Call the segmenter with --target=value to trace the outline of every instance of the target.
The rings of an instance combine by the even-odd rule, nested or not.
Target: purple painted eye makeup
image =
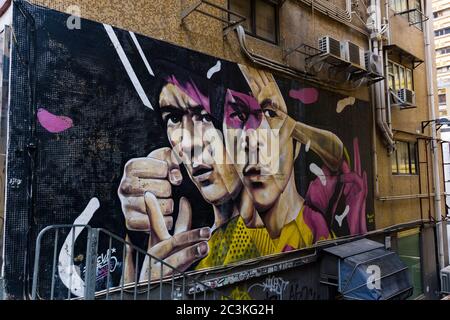
[[[187,82],[182,84],[178,81],[174,75],[168,77],[167,82],[172,84],[179,88],[181,90],[198,104],[204,108],[210,115],[211,112],[209,98],[202,93],[201,92],[195,84],[194,82],[190,81]]]
[[[231,128],[238,129],[245,129],[245,130],[258,128],[260,126],[262,119],[262,111],[256,99],[252,96],[242,93],[228,89],[227,91],[225,105],[225,117],[226,125]]]

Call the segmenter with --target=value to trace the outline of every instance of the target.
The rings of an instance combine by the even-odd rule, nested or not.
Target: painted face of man
[[[285,188],[293,171],[294,158],[293,142],[290,131],[285,125],[286,107],[278,95],[279,91],[269,87],[263,89],[257,99],[252,96],[242,93],[229,90],[227,94],[225,110],[224,130],[227,148],[239,149],[239,144],[245,145],[247,155],[244,162],[238,156],[234,162],[247,190],[251,193],[255,207],[261,215],[273,206]],[[277,169],[275,173],[273,168]]]
[[[162,118],[166,125],[168,137],[174,151],[184,164],[191,179],[201,193],[205,200],[216,206],[226,202],[239,193],[242,184],[232,163],[228,158],[220,133],[214,126],[212,117],[209,112],[209,99],[202,94],[193,83],[180,85],[173,76],[163,88],[160,95],[160,107]]]

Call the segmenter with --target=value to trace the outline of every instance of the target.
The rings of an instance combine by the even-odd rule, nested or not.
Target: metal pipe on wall
[[[374,194],[376,199],[379,195],[379,185],[378,176],[377,149],[377,136],[376,127],[377,126],[373,125],[372,140],[372,162],[373,166],[374,188]],[[369,89],[371,89],[371,96],[373,99],[375,90],[373,86]],[[375,124],[376,117],[376,113],[374,107],[373,110],[373,120]]]
[[[352,19],[351,14],[351,0],[346,0],[346,10],[341,9],[335,5],[323,0],[314,0],[314,5],[312,0],[301,0],[299,1],[310,7],[314,6],[314,10],[319,12],[337,21],[350,27],[366,36],[370,35],[367,31],[354,25],[351,23]]]
[[[385,15],[386,25],[388,26],[387,33],[387,42],[389,46],[391,43],[391,33],[390,24],[389,19],[390,21],[389,12],[389,0],[385,0]]]
[[[359,88],[354,88],[348,89],[339,87],[322,82],[317,80],[313,78],[305,72],[301,70],[291,67],[282,64],[269,58],[263,56],[252,52],[247,48],[245,31],[241,25],[238,25],[235,30],[238,38],[241,50],[248,59],[252,62],[261,67],[267,68],[286,75],[290,77],[299,78],[314,84],[337,91],[347,91],[347,92],[356,90]]]
[[[415,199],[421,199],[431,197],[435,197],[435,194],[433,193],[429,193],[431,194],[425,193],[427,194],[409,194],[401,195],[385,196],[381,196],[377,198],[377,200],[384,201],[402,200]],[[445,195],[445,193],[441,193],[440,196]]]
[[[329,12],[334,13],[335,18],[341,20],[339,21],[351,22],[352,18],[351,9],[351,0],[346,0],[346,9],[344,10],[333,4],[327,1],[321,0],[314,0],[314,7],[316,8],[318,7],[322,9],[322,10],[326,10],[326,13],[329,14]],[[313,0],[299,0],[307,5],[311,5],[312,1]]]
[[[395,146],[395,142],[393,138],[393,133],[386,120],[386,108],[385,87],[385,80],[375,83],[375,88],[373,98],[373,103],[376,107],[376,122],[383,136],[384,141],[388,148],[388,152],[391,152]],[[371,51],[378,55],[384,67],[386,60],[385,62],[380,32],[381,30],[381,11],[380,0],[371,0],[371,6],[376,11],[372,12],[375,24],[371,34],[369,42],[373,43]],[[386,77],[386,71],[383,67],[383,76]]]
[[[375,0],[375,6],[376,4],[375,13],[375,18],[376,28],[371,38],[374,40],[378,49],[378,52],[376,52],[380,58],[382,66],[387,66],[387,60],[385,60],[383,49],[383,45],[381,31],[382,26],[381,19],[381,0]],[[390,126],[388,120],[391,117],[387,115],[386,102],[386,89],[385,80],[387,75],[386,68],[383,68],[383,73],[384,79],[380,82],[377,83],[379,97],[379,101],[381,108],[381,113],[383,126],[386,130],[390,138],[393,140],[393,134]]]
[[[389,21],[389,0],[385,0],[385,17],[386,25],[388,26],[387,33],[387,42],[389,46],[391,43],[391,31]],[[392,131],[392,117],[391,102],[390,97],[389,95],[387,101],[386,99],[387,107],[387,122],[388,126]],[[385,55],[385,75],[389,76],[388,73],[388,54],[386,50]],[[386,84],[385,85],[385,92],[388,92],[389,88],[389,82],[385,80]]]
[[[433,58],[431,41],[433,40],[433,14],[431,0],[426,1],[425,15],[429,17],[429,19],[425,21],[425,30],[424,34],[425,50],[426,57],[425,61],[427,74],[428,100],[429,111],[430,119],[436,119],[434,89],[434,82],[435,80],[432,60]],[[444,250],[443,227],[441,209],[441,196],[436,196],[434,200],[435,210],[436,232],[438,255],[439,270],[444,269]],[[440,195],[441,193],[439,167],[438,146],[436,125],[435,121],[431,121],[431,133],[432,137],[431,144],[431,154],[433,166],[433,171],[434,193]]]
[[[391,101],[389,93],[388,94],[387,100],[385,97],[386,107],[386,114],[387,124],[390,130],[392,131],[392,118]],[[389,64],[388,63],[388,55],[387,50],[384,54],[385,67],[384,72],[385,70],[385,75],[389,76],[388,73]],[[384,80],[384,91],[382,91],[386,93],[389,92],[389,85],[388,81]]]

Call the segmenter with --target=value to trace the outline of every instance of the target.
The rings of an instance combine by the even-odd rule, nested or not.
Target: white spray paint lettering
[[[22,182],[22,180],[20,179],[15,178],[11,178],[9,181],[9,185],[13,188],[16,188],[20,186]]]
[[[97,265],[96,280],[98,281],[108,276],[108,268],[110,273],[113,273],[116,269],[118,262],[118,258],[113,254],[116,253],[116,248],[112,248],[107,250],[106,254],[104,253],[100,254],[97,258]],[[87,272],[86,271],[86,266],[84,266],[83,273]],[[109,269],[108,266],[108,260],[109,262]]]
[[[281,299],[282,299],[283,293],[287,287],[289,283],[289,281],[284,281],[281,277],[277,277],[273,276],[265,279],[266,280],[262,283],[257,283],[249,287],[248,292],[249,292],[255,287],[262,287],[263,291],[277,294],[280,298]]]

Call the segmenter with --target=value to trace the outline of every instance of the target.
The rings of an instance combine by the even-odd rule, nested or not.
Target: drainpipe
[[[386,112],[387,121],[386,121],[390,131],[392,131],[392,118],[391,105],[391,101],[389,91],[389,85],[388,81],[384,80],[385,85],[384,88],[384,92],[388,95],[387,99],[385,99],[387,105]],[[385,67],[384,70],[386,76],[390,76],[388,74],[388,67],[389,69],[388,62],[388,55],[387,50],[384,54]]]
[[[373,128],[372,137],[372,162],[373,166],[374,184],[375,189],[374,187],[375,198],[379,198],[379,182],[378,177],[377,148],[377,134],[376,127],[374,124]],[[374,97],[374,91],[375,91],[373,87],[371,87],[371,96]],[[373,117],[371,117],[375,120],[376,118],[375,109],[373,109]]]
[[[387,26],[387,42],[389,46],[391,43],[391,31],[389,21],[389,1],[385,0],[385,22]],[[386,100],[387,104],[387,123],[390,130],[392,131],[392,118],[391,105],[391,101],[389,93],[388,94],[388,99]],[[386,80],[386,75],[388,78],[388,54],[386,50],[385,55],[385,78]],[[385,80],[385,88],[385,92],[389,92],[389,82]]]
[[[375,125],[373,125],[372,128],[372,163],[373,167],[374,185],[374,190],[375,198],[379,198],[379,187],[378,174],[377,151],[377,130]],[[370,92],[370,96],[372,101],[372,105],[375,105],[374,100],[374,96],[375,90],[374,86],[370,86],[369,88]],[[372,108],[372,118],[375,124],[376,116],[375,108]],[[369,38],[369,51],[372,52],[372,43]]]
[[[274,60],[265,57],[259,54],[255,53],[247,48],[245,31],[241,25],[237,25],[235,29],[238,39],[241,50],[245,57],[246,57],[253,63],[263,68],[267,68],[274,71],[284,74],[290,77],[297,78],[307,81],[313,84],[333,90],[338,91],[346,91],[348,92],[356,90],[356,88],[348,89],[324,83],[313,78],[304,71],[298,69],[284,65]]]
[[[439,166],[438,147],[436,124],[433,120],[431,123],[431,132],[432,136],[431,145],[431,154],[433,166],[434,193],[437,195],[434,201],[435,209],[436,231],[438,255],[439,270],[444,269],[444,250],[443,227],[441,209],[441,198]],[[432,5],[431,0],[426,0],[426,8],[425,15],[430,18],[425,23],[425,31],[424,36],[425,44],[427,79],[429,114],[431,120],[436,119],[435,109],[434,88],[434,80],[435,80],[432,60],[433,56],[431,42],[434,38],[432,33],[433,29],[432,25],[433,17]]]
[[[391,32],[389,18],[390,20],[389,13],[389,0],[385,0],[385,17],[386,25],[388,26],[387,35],[387,41],[390,46],[391,43]]]
[[[393,134],[386,120],[386,109],[385,86],[385,80],[376,83],[375,86],[373,98],[373,102],[376,107],[376,122],[382,134],[389,153],[394,149],[395,143],[393,138]],[[385,61],[383,52],[382,41],[380,32],[381,28],[381,13],[380,0],[371,0],[371,5],[375,10],[375,24],[369,40],[373,42],[372,51],[379,56],[382,64],[384,66]],[[383,76],[386,77],[386,70],[383,68]]]

